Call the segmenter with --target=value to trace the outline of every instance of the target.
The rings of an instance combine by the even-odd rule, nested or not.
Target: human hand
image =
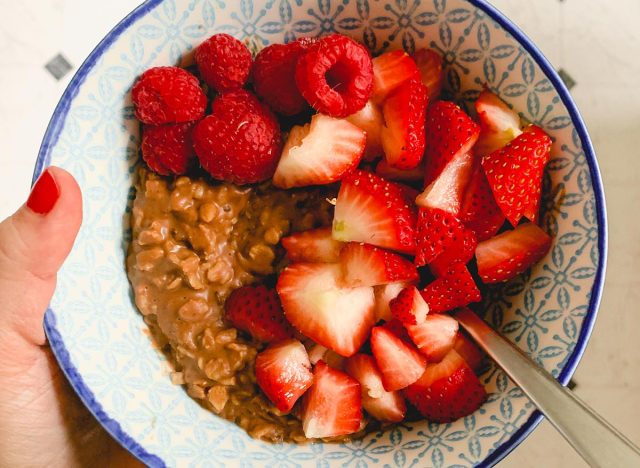
[[[67,382],[47,345],[43,327],[43,317],[55,288],[57,272],[71,249],[82,220],[82,202],[80,188],[71,175],[62,169],[50,167],[43,173],[34,186],[27,202],[15,213],[0,224],[0,467],[138,466],[137,462],[108,435],[81,403]]]

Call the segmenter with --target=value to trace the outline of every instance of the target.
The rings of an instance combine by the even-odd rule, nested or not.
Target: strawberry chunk
[[[551,144],[551,139],[537,126],[531,125],[519,136],[504,147],[482,158],[482,165],[496,201],[501,210],[512,225],[516,227],[523,215],[535,223],[537,217],[540,200],[542,179],[544,168],[549,159]]]
[[[432,261],[429,265],[431,272],[437,277],[443,276],[452,264],[460,263],[466,265],[474,256],[478,242],[474,233],[469,229],[465,229],[462,235],[456,239],[454,243]]]
[[[366,144],[363,156],[363,160],[372,161],[383,154],[381,135],[382,129],[384,125],[384,120],[382,112],[378,105],[369,100],[361,110],[347,117],[346,120],[355,125],[366,132]]]
[[[482,168],[480,164],[478,164],[472,175],[465,194],[460,212],[460,218],[467,228],[471,229],[476,235],[479,242],[493,237],[498,231],[504,223],[505,217],[495,200],[491,189]]]
[[[282,413],[288,413],[297,401],[313,383],[313,375],[311,371],[311,365],[305,348],[298,340],[288,339],[271,345],[257,355],[255,361],[256,382],[267,396]]]
[[[421,292],[429,307],[431,313],[441,313],[479,301],[481,299],[481,295],[470,273],[464,264],[453,264],[445,275],[437,279],[425,287]]]
[[[274,289],[269,289],[262,285],[257,286],[245,286],[234,290],[225,302],[225,309],[226,319],[235,327],[250,334],[255,339],[262,342],[270,342],[292,337],[295,332],[286,320],[277,294]]]
[[[411,339],[422,353],[426,356],[429,362],[435,362],[439,361],[454,347],[459,326],[457,320],[447,315],[441,314],[429,314],[424,322],[416,325],[406,325],[407,331]]]
[[[364,131],[346,120],[333,118],[322,114],[315,114],[310,123],[303,126],[296,126],[292,128],[283,149],[281,157],[273,177],[273,184],[280,188],[288,188],[312,185],[328,184],[339,180],[347,173],[356,168],[362,157],[366,142],[366,135]]]
[[[332,437],[354,433],[359,430],[362,418],[361,395],[360,385],[357,380],[343,372],[332,368],[320,360],[315,367],[313,375],[314,379],[313,384],[306,394],[303,400],[303,413],[302,418],[303,430],[307,438],[319,438]]]
[[[332,234],[335,240],[362,242],[410,254],[415,251],[415,231],[416,215],[414,210],[407,201],[402,187],[369,172],[357,170],[343,178],[335,206]]]
[[[391,300],[395,298],[402,289],[412,284],[407,282],[396,282],[374,287],[376,322],[380,320],[391,320],[392,316],[389,304]]]
[[[417,408],[420,413],[430,421],[442,423],[450,422],[470,414],[480,407],[486,398],[486,391],[472,370],[456,351],[451,350],[441,362],[428,365],[424,373],[419,380],[404,390],[405,397]]]
[[[415,51],[412,56],[419,70],[421,80],[428,90],[429,102],[432,102],[439,97],[442,89],[442,85],[444,77],[442,71],[442,58],[439,53],[432,49],[427,48],[423,48]]]
[[[429,208],[437,208],[457,216],[459,214],[463,197],[467,186],[471,178],[474,158],[472,153],[462,153],[453,158],[445,167],[438,177],[429,185],[425,189],[416,199],[416,205]]]
[[[434,259],[456,243],[464,234],[464,226],[454,215],[439,209],[423,208],[419,210],[416,229],[417,247],[415,262],[419,267],[425,265],[433,261]]]
[[[397,50],[385,53],[373,59],[373,74],[374,80],[372,98],[375,102],[381,103],[389,94],[403,83],[414,78],[419,78],[419,72],[415,62],[408,54],[402,50]]]
[[[481,369],[484,358],[482,351],[478,348],[470,338],[466,336],[463,332],[459,331],[456,338],[453,348],[467,363],[476,373]]]
[[[421,376],[425,369],[426,365],[426,358],[412,345],[402,340],[390,331],[382,327],[374,327],[371,332],[371,349],[377,365],[381,372],[382,380],[385,390],[390,391],[398,390],[406,387],[417,380]]]
[[[428,305],[424,300],[418,290],[415,286],[409,286],[401,291],[396,298],[392,299],[389,304],[392,316],[405,324],[417,324],[422,323],[426,320],[429,309]]]
[[[341,267],[337,264],[315,263],[296,263],[285,268],[278,279],[277,288],[286,317],[295,328],[316,342],[344,356],[350,356],[356,353],[366,340],[375,320],[374,309],[374,296],[372,287],[346,288],[341,286]]]
[[[493,93],[486,89],[483,89],[475,103],[475,107],[480,123],[481,132],[474,148],[475,153],[481,157],[500,149],[522,133],[520,126],[520,119],[517,113],[508,107],[506,103]]]
[[[382,159],[378,163],[375,170],[376,174],[388,180],[404,182],[418,182],[423,180],[424,176],[424,166],[421,164],[412,169],[406,170],[398,169],[390,165],[386,160]]]
[[[403,83],[394,90],[384,101],[383,110],[385,125],[380,133],[386,161],[393,167],[405,170],[414,168],[421,162],[425,148],[425,126],[427,99],[427,89],[417,77]]]
[[[374,286],[403,281],[417,281],[419,277],[416,267],[413,263],[399,255],[368,244],[352,242],[345,245],[340,252],[340,261],[343,272],[343,282],[346,287]]]
[[[311,230],[295,233],[287,237],[282,238],[281,242],[286,252],[287,257],[290,262],[334,263],[339,262],[339,256],[343,243],[334,240],[331,234],[331,228],[319,228]]]
[[[538,226],[532,223],[524,223],[512,230],[504,232],[492,238],[479,243],[476,249],[476,255],[479,276],[484,283],[494,283],[506,281],[525,271],[544,257],[551,247],[552,238]]]
[[[440,101],[430,107],[427,115],[426,126],[426,149],[425,158],[426,162],[425,185],[431,184],[440,174],[449,162],[459,155],[468,153],[475,143],[479,134],[479,127],[465,112],[452,102]]]
[[[361,395],[363,408],[373,417],[379,421],[394,422],[399,422],[403,420],[406,412],[406,405],[401,395],[397,392],[389,392],[385,390],[382,381],[382,376],[372,357],[364,354],[356,354],[348,359],[346,363],[346,372],[360,383],[361,387]]]
[[[403,323],[399,320],[393,317],[392,319],[383,323],[383,324],[379,326],[390,332],[403,341],[410,344],[414,344],[413,343]]]

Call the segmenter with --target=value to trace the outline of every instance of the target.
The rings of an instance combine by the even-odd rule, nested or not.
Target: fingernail
[[[53,209],[60,195],[59,189],[54,178],[47,168],[40,176],[33,187],[26,204],[33,212],[40,214],[47,214]]]

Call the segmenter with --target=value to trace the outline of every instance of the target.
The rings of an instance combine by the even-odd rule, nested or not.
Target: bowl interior
[[[58,287],[46,317],[46,329],[55,353],[82,399],[120,442],[150,465],[293,466],[311,463],[321,466],[466,466],[496,461],[516,445],[534,426],[538,418],[533,406],[499,369],[491,367],[481,376],[491,396],[478,412],[451,424],[407,423],[349,444],[268,445],[251,439],[240,429],[206,411],[169,380],[169,366],[162,354],[153,347],[146,327],[135,307],[123,264],[129,239],[128,212],[132,198],[133,172],[138,161],[139,127],[134,118],[129,91],[137,76],[150,66],[190,63],[193,47],[213,33],[226,32],[246,41],[254,51],[270,43],[337,31],[352,36],[376,52],[403,47],[410,52],[419,47],[433,47],[445,56],[447,94],[470,109],[483,84],[500,95],[526,119],[543,127],[555,139],[544,182],[543,225],[554,238],[553,250],[532,272],[493,290],[486,299],[487,319],[563,382],[569,379],[586,344],[598,304],[603,273],[606,232],[602,194],[596,163],[582,122],[557,75],[522,34],[484,2],[459,0],[150,0],[141,6],[112,31],[82,66],[56,110],[41,149],[36,175],[48,164],[60,165],[76,175],[84,193],[84,222],[71,255],[59,275]]]

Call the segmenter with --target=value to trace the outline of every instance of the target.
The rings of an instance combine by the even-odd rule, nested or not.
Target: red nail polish
[[[41,214],[47,214],[53,209],[60,195],[60,192],[55,180],[47,168],[40,176],[33,187],[26,204],[34,212]]]

